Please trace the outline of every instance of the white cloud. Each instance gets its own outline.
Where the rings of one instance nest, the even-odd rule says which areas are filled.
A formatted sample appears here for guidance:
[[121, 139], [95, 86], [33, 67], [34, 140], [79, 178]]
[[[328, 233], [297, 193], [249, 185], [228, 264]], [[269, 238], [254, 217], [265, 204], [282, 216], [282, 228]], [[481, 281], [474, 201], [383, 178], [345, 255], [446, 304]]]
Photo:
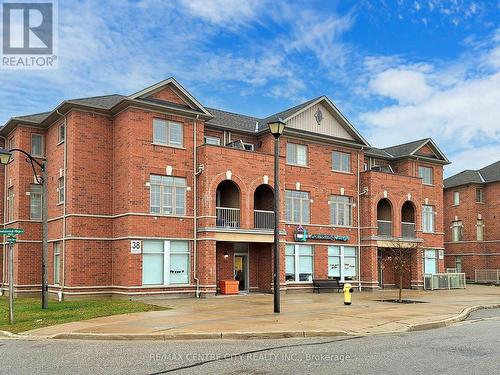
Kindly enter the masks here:
[[352, 27], [354, 20], [353, 14], [349, 13], [343, 16], [321, 14], [317, 12], [303, 11], [289, 16], [293, 18], [291, 38], [283, 41], [285, 48], [289, 51], [295, 50], [301, 52], [307, 51], [313, 53], [324, 66], [341, 66], [345, 64], [348, 47], [341, 41], [341, 35]]
[[[453, 163], [445, 167], [445, 178], [467, 169], [476, 170], [500, 160], [499, 144], [494, 144], [492, 145], [487, 145], [479, 148], [475, 147], [471, 147], [455, 152], [448, 155], [449, 159], [453, 161]], [[478, 152], [480, 152], [481, 157], [478, 157]]]
[[392, 102], [383, 101], [376, 109], [364, 112], [359, 116], [366, 126], [368, 139], [376, 146], [382, 147], [426, 137], [432, 137], [442, 148], [446, 149], [449, 157], [457, 165], [447, 169], [453, 172], [468, 168], [478, 168], [500, 158], [500, 80], [500, 66], [495, 64], [500, 44], [495, 36], [480, 46], [480, 50], [473, 50], [472, 56], [468, 55], [455, 61], [437, 63], [409, 64], [397, 59], [369, 59], [370, 67], [376, 71], [367, 84], [369, 94], [373, 97], [391, 98]]
[[231, 28], [244, 24], [250, 21], [254, 21], [258, 13], [262, 8], [266, 2], [262, 0], [203, 0], [180, 0], [180, 7], [186, 12], [191, 15], [220, 26]]
[[434, 91], [428, 84], [426, 74], [428, 69], [422, 67], [413, 69], [411, 68], [404, 67], [400, 68], [390, 68], [378, 74], [370, 80], [369, 85], [370, 89], [376, 94], [391, 98], [398, 101], [401, 104], [410, 104], [420, 102], [431, 96]]

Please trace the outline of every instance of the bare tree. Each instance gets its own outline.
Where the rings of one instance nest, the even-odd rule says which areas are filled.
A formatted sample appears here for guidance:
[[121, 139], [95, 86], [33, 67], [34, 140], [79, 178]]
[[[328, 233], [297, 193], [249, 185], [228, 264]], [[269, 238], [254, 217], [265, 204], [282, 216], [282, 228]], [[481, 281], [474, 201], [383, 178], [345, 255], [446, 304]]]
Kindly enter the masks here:
[[394, 274], [398, 281], [398, 302], [402, 304], [403, 298], [402, 299], [403, 290], [403, 280], [405, 272], [411, 272], [411, 256], [412, 252], [417, 250], [418, 245], [414, 242], [400, 241], [391, 241], [391, 247], [387, 251], [388, 257], [391, 261], [394, 267]]

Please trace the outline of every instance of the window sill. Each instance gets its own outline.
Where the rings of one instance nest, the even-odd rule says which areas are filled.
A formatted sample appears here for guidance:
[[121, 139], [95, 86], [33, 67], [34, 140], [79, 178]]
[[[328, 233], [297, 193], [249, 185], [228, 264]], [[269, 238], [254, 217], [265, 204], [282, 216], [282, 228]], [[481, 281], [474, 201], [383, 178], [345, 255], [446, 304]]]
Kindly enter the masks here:
[[350, 171], [344, 171], [336, 170], [332, 169], [331, 171], [335, 173], [347, 174], [348, 175], [352, 175], [354, 174]]
[[303, 168], [310, 169], [310, 166], [306, 165], [304, 165], [289, 163], [287, 161], [286, 165], [288, 166], [297, 167]]
[[181, 150], [186, 150], [186, 148], [182, 146], [177, 146], [165, 144], [156, 143], [152, 142], [151, 145], [156, 146], [168, 148], [180, 149]]
[[58, 146], [64, 143], [64, 140], [60, 141], [55, 145]]
[[64, 204], [64, 200], [63, 202], [59, 202], [55, 205], [57, 206], [60, 206]]
[[303, 225], [305, 226], [311, 224], [309, 223], [303, 223], [293, 222], [289, 222], [285, 221], [285, 223], [284, 221], [285, 225], [298, 225], [303, 226]]
[[430, 187], [435, 187], [435, 185], [433, 184], [422, 183], [422, 185]]
[[[146, 288], [154, 288], [173, 287], [188, 287], [192, 286], [191, 284], [187, 283], [180, 284], [180, 283], [178, 284], [141, 284], [141, 287]], [[152, 253], [155, 254], [160, 254], [158, 253]]]
[[178, 218], [184, 219], [187, 218], [192, 218], [185, 214], [181, 215], [169, 214], [164, 214], [152, 213], [148, 213], [151, 215], [157, 217], [161, 217]]
[[286, 281], [286, 284], [290, 284], [295, 285], [300, 284], [298, 285], [302, 284], [309, 285], [313, 285], [313, 282], [311, 281]]

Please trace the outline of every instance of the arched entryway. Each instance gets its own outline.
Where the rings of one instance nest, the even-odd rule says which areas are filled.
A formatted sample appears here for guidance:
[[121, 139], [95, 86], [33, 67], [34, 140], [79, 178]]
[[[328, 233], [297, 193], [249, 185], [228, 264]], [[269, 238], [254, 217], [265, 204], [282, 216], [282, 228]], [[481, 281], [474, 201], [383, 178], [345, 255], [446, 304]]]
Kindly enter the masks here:
[[401, 232], [403, 238], [416, 238], [416, 233], [415, 231], [416, 227], [415, 208], [412, 202], [406, 201], [403, 205], [401, 211]]
[[389, 200], [384, 198], [378, 202], [377, 207], [377, 212], [378, 236], [392, 236], [392, 206]]
[[223, 180], [218, 186], [216, 190], [216, 214], [217, 220], [216, 224], [218, 227], [235, 228], [240, 228], [240, 190], [236, 183], [230, 180]]
[[262, 184], [257, 187], [254, 193], [254, 227], [257, 229], [274, 229], [274, 192], [270, 185]]

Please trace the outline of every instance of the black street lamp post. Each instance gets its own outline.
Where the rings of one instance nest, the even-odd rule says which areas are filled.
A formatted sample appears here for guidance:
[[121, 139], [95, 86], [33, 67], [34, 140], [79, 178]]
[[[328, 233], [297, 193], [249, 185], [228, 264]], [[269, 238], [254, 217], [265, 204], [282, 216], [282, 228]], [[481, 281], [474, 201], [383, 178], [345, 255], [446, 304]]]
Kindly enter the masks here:
[[279, 155], [280, 151], [279, 138], [283, 133], [285, 126], [285, 124], [281, 118], [278, 118], [267, 123], [271, 134], [275, 137], [274, 158], [274, 268], [273, 272], [274, 294], [274, 313], [280, 313], [280, 269], [279, 233], [280, 203], [279, 194]]
[[[42, 187], [42, 309], [48, 309], [48, 270], [47, 266], [48, 256], [48, 204], [47, 181], [46, 161], [41, 163], [35, 159], [32, 155], [21, 149], [15, 148], [8, 150], [0, 148], [0, 163], [5, 165], [9, 163], [13, 151], [14, 152], [19, 152], [26, 156], [26, 161], [30, 163], [32, 168], [35, 179]], [[9, 275], [10, 278], [9, 281], [10, 298], [12, 298], [13, 292], [13, 275]], [[11, 246], [9, 263], [12, 263], [13, 245], [9, 245]], [[41, 177], [36, 171], [35, 164], [39, 167], [42, 173]], [[11, 274], [13, 274], [13, 270], [11, 270]], [[12, 269], [13, 269], [13, 265], [11, 264]]]

